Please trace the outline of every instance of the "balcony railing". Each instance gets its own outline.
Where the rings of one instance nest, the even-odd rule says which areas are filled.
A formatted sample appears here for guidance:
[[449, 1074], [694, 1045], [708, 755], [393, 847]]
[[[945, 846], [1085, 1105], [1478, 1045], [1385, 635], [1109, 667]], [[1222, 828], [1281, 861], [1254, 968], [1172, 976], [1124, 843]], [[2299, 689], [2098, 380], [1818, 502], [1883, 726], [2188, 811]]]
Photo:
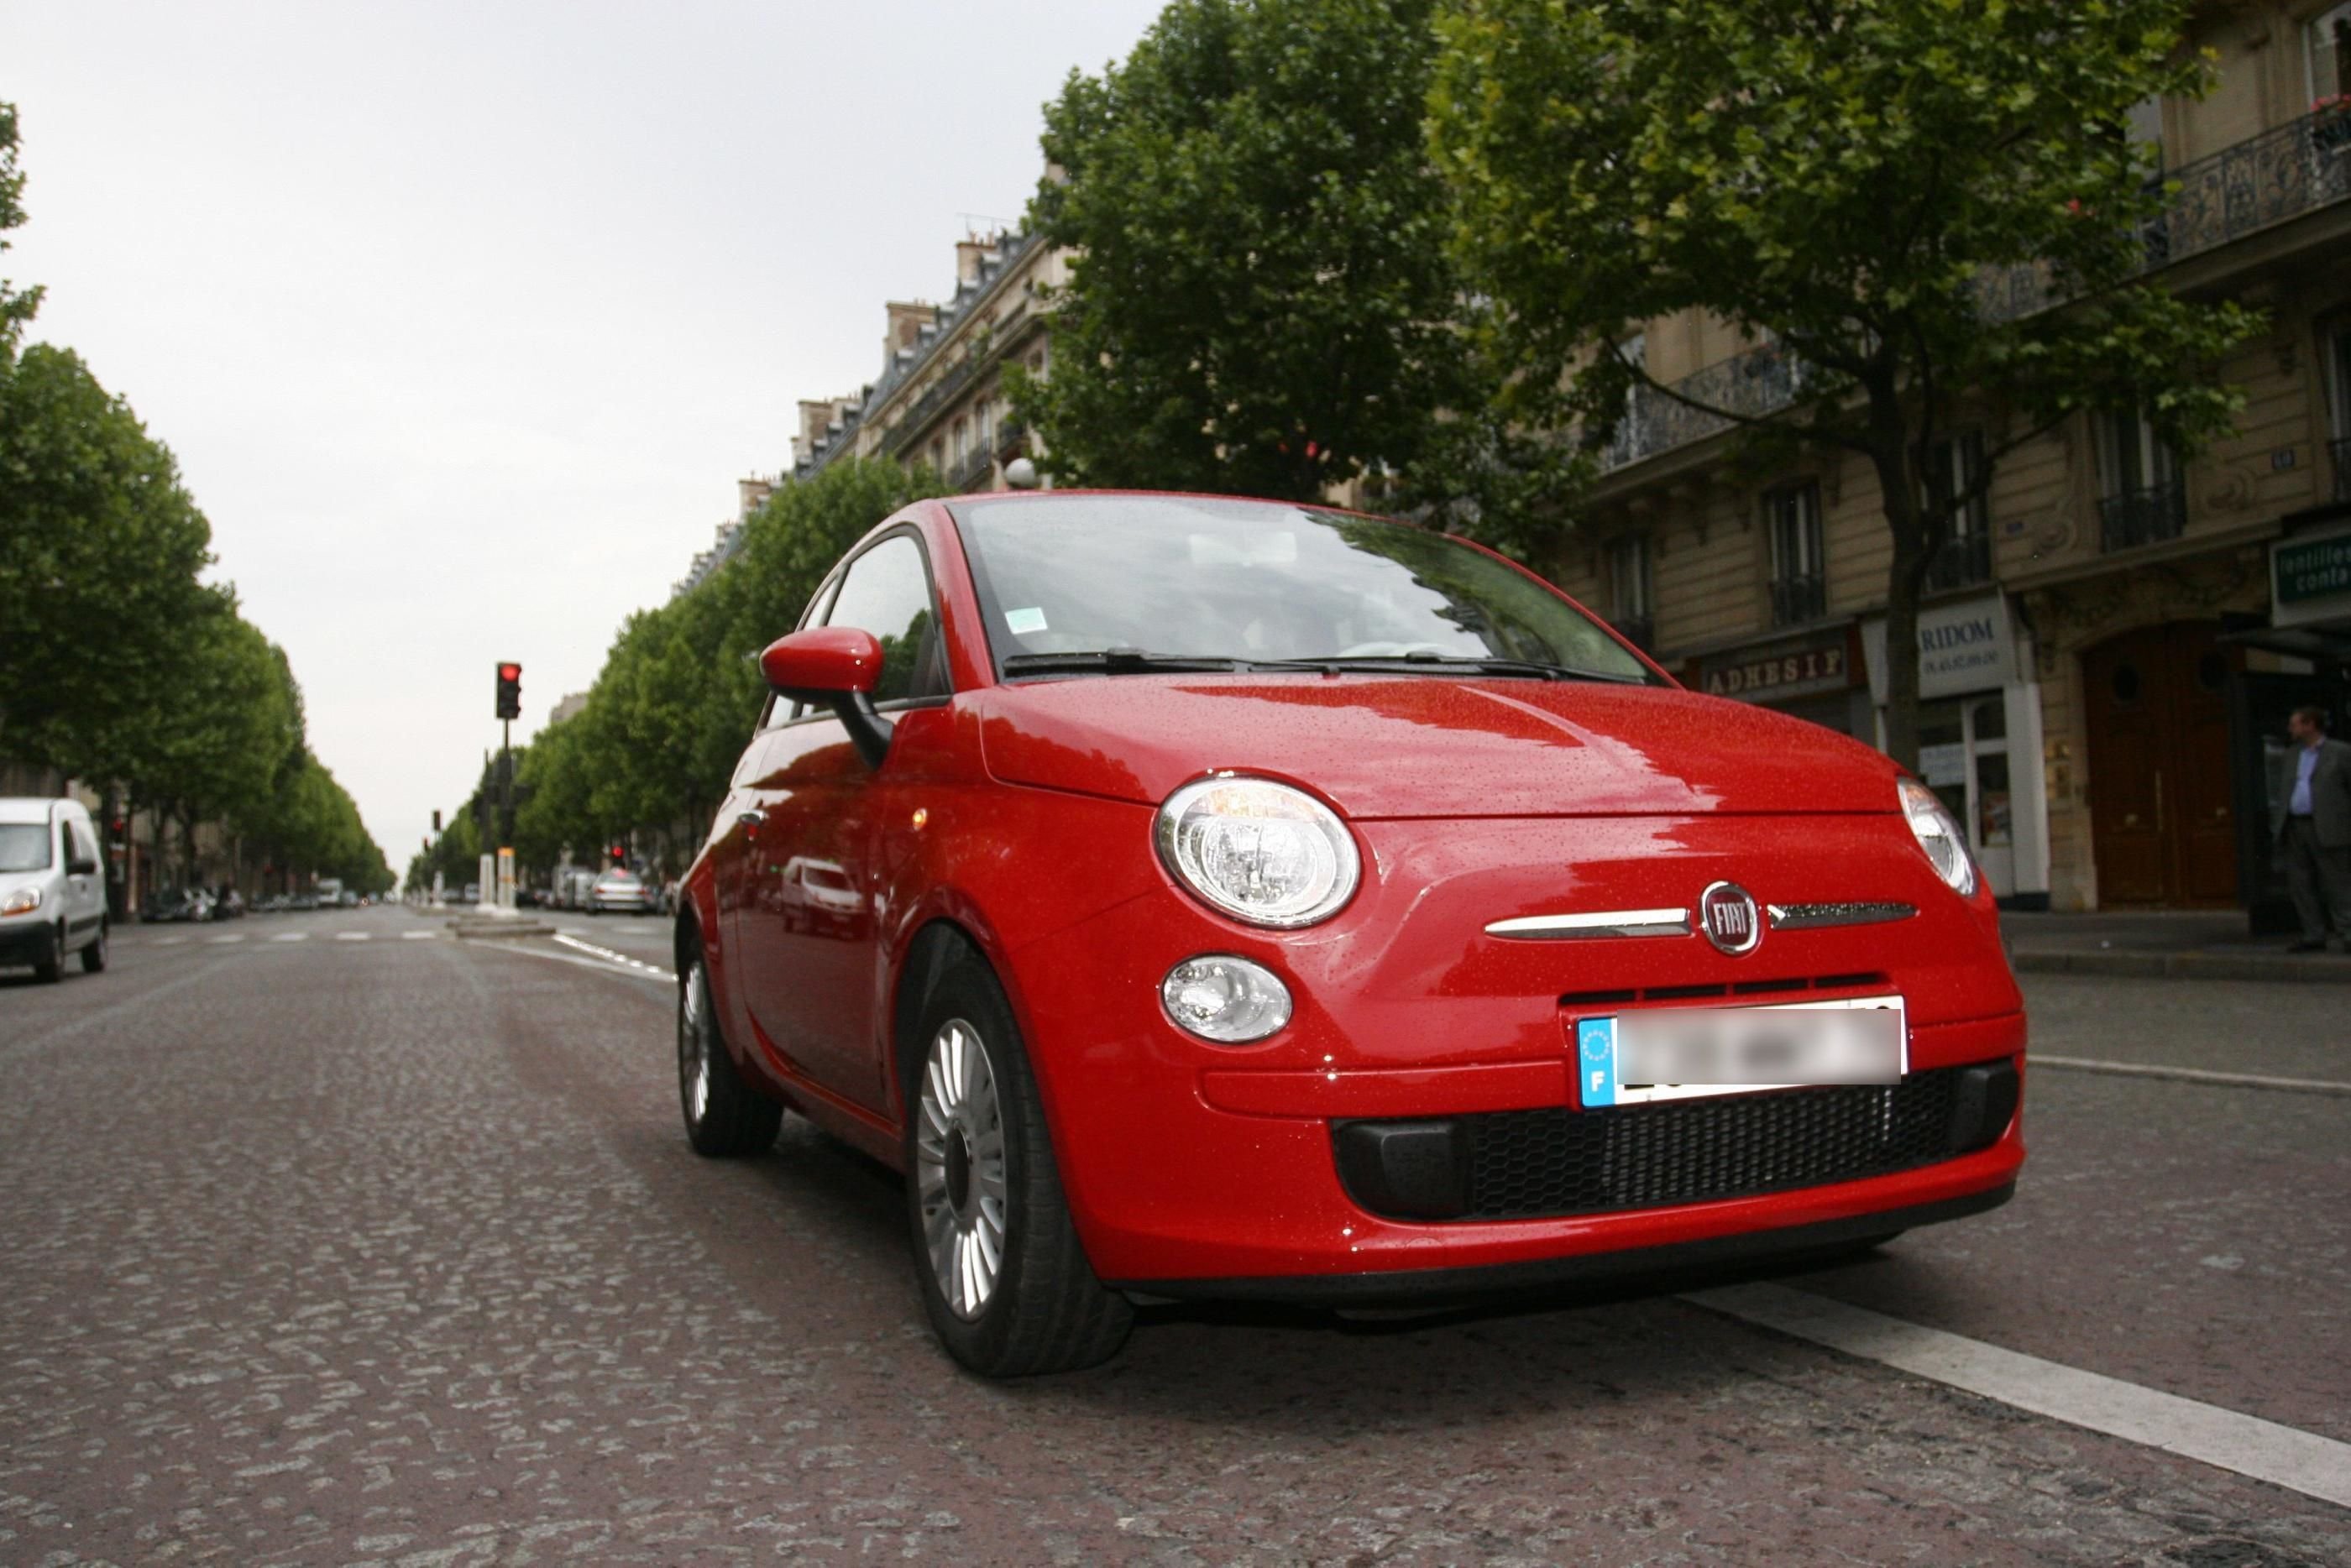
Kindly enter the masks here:
[[2187, 507], [2184, 483], [2178, 480], [2147, 488], [2128, 490], [2101, 500], [2102, 550], [2113, 552], [2179, 538], [2184, 530]]
[[[2351, 120], [2337, 113], [2305, 116], [2164, 174], [2179, 191], [2143, 231], [2147, 270], [2156, 270], [2351, 196]], [[1805, 381], [1802, 363], [1774, 344], [1765, 346], [1701, 369], [1672, 385], [1687, 398], [1730, 414], [1757, 419], [1792, 404]], [[1599, 457], [1604, 473], [1715, 435], [1737, 422], [1643, 388]], [[1978, 284], [1985, 320], [2008, 321], [2036, 313], [2059, 301], [2046, 267], [2034, 264], [1988, 271]]]
[[971, 493], [982, 487], [992, 475], [994, 457], [989, 446], [983, 443], [974, 447], [959, 462], [953, 463], [946, 479], [952, 493]]
[[1770, 583], [1773, 626], [1794, 625], [1817, 619], [1825, 614], [1826, 601], [1824, 578], [1816, 574], [1776, 578]]
[[2351, 436], [2334, 440], [2330, 444], [2334, 478], [2334, 499], [2338, 502], [2351, 503]]
[[1946, 542], [1929, 566], [1925, 585], [1928, 592], [1945, 591], [1988, 582], [1991, 576], [1991, 553], [1990, 534], [1979, 531], [1957, 536]]

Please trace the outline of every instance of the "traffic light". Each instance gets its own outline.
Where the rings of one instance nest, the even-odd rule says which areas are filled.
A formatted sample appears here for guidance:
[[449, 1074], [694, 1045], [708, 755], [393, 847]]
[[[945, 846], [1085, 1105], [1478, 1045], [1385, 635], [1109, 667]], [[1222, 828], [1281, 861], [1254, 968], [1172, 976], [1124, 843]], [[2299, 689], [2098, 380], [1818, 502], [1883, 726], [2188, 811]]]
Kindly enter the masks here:
[[627, 858], [627, 845], [616, 843], [610, 846], [609, 854], [611, 862], [616, 866], [625, 865]]
[[436, 836], [443, 832], [443, 815], [441, 810], [436, 808], [432, 815], [433, 832]]
[[520, 678], [522, 667], [518, 662], [504, 661], [496, 665], [496, 717], [502, 720], [513, 720], [520, 715]]

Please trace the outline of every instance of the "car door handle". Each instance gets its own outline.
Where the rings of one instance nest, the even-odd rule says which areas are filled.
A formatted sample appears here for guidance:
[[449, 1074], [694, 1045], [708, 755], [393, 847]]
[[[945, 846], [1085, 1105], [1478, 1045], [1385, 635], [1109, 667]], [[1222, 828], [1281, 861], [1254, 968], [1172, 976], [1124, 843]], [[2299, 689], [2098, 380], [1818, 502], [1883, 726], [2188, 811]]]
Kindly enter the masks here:
[[755, 828], [764, 824], [766, 819], [764, 811], [758, 809], [751, 809], [739, 814], [737, 820], [739, 825], [748, 828]]

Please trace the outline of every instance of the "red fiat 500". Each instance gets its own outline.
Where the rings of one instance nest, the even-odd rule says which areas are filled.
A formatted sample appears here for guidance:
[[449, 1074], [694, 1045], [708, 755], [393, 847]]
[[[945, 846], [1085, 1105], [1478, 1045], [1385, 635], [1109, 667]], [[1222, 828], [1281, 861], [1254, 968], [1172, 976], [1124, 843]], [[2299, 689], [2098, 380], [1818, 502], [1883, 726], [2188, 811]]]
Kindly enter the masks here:
[[965, 1365], [1001, 1376], [1085, 1366], [1118, 1347], [1138, 1295], [1386, 1303], [1868, 1241], [2002, 1202], [2023, 1158], [2017, 1122], [2026, 1027], [1989, 895], [1937, 798], [1867, 747], [1799, 721], [1685, 691], [1572, 601], [1494, 554], [1407, 524], [1294, 505], [1202, 497], [1062, 493], [920, 503], [862, 540], [761, 662], [775, 693], [685, 889], [677, 930], [680, 1092], [693, 1147], [712, 1156], [767, 1148], [786, 1106], [904, 1170], [919, 1286], [940, 1338]]

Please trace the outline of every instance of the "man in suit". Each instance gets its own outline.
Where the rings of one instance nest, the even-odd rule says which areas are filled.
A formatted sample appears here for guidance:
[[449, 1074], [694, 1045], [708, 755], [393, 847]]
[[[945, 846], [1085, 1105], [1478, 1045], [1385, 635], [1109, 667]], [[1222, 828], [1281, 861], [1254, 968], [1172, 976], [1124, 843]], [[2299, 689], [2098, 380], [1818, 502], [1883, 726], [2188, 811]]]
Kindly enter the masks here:
[[2330, 929], [2351, 951], [2351, 743], [2327, 738], [2325, 711], [2311, 705], [2295, 710], [2289, 721], [2289, 732], [2294, 742], [2270, 806], [2273, 830], [2285, 859], [2289, 889], [2301, 923], [2301, 938], [2287, 950], [2297, 953], [2325, 950]]

